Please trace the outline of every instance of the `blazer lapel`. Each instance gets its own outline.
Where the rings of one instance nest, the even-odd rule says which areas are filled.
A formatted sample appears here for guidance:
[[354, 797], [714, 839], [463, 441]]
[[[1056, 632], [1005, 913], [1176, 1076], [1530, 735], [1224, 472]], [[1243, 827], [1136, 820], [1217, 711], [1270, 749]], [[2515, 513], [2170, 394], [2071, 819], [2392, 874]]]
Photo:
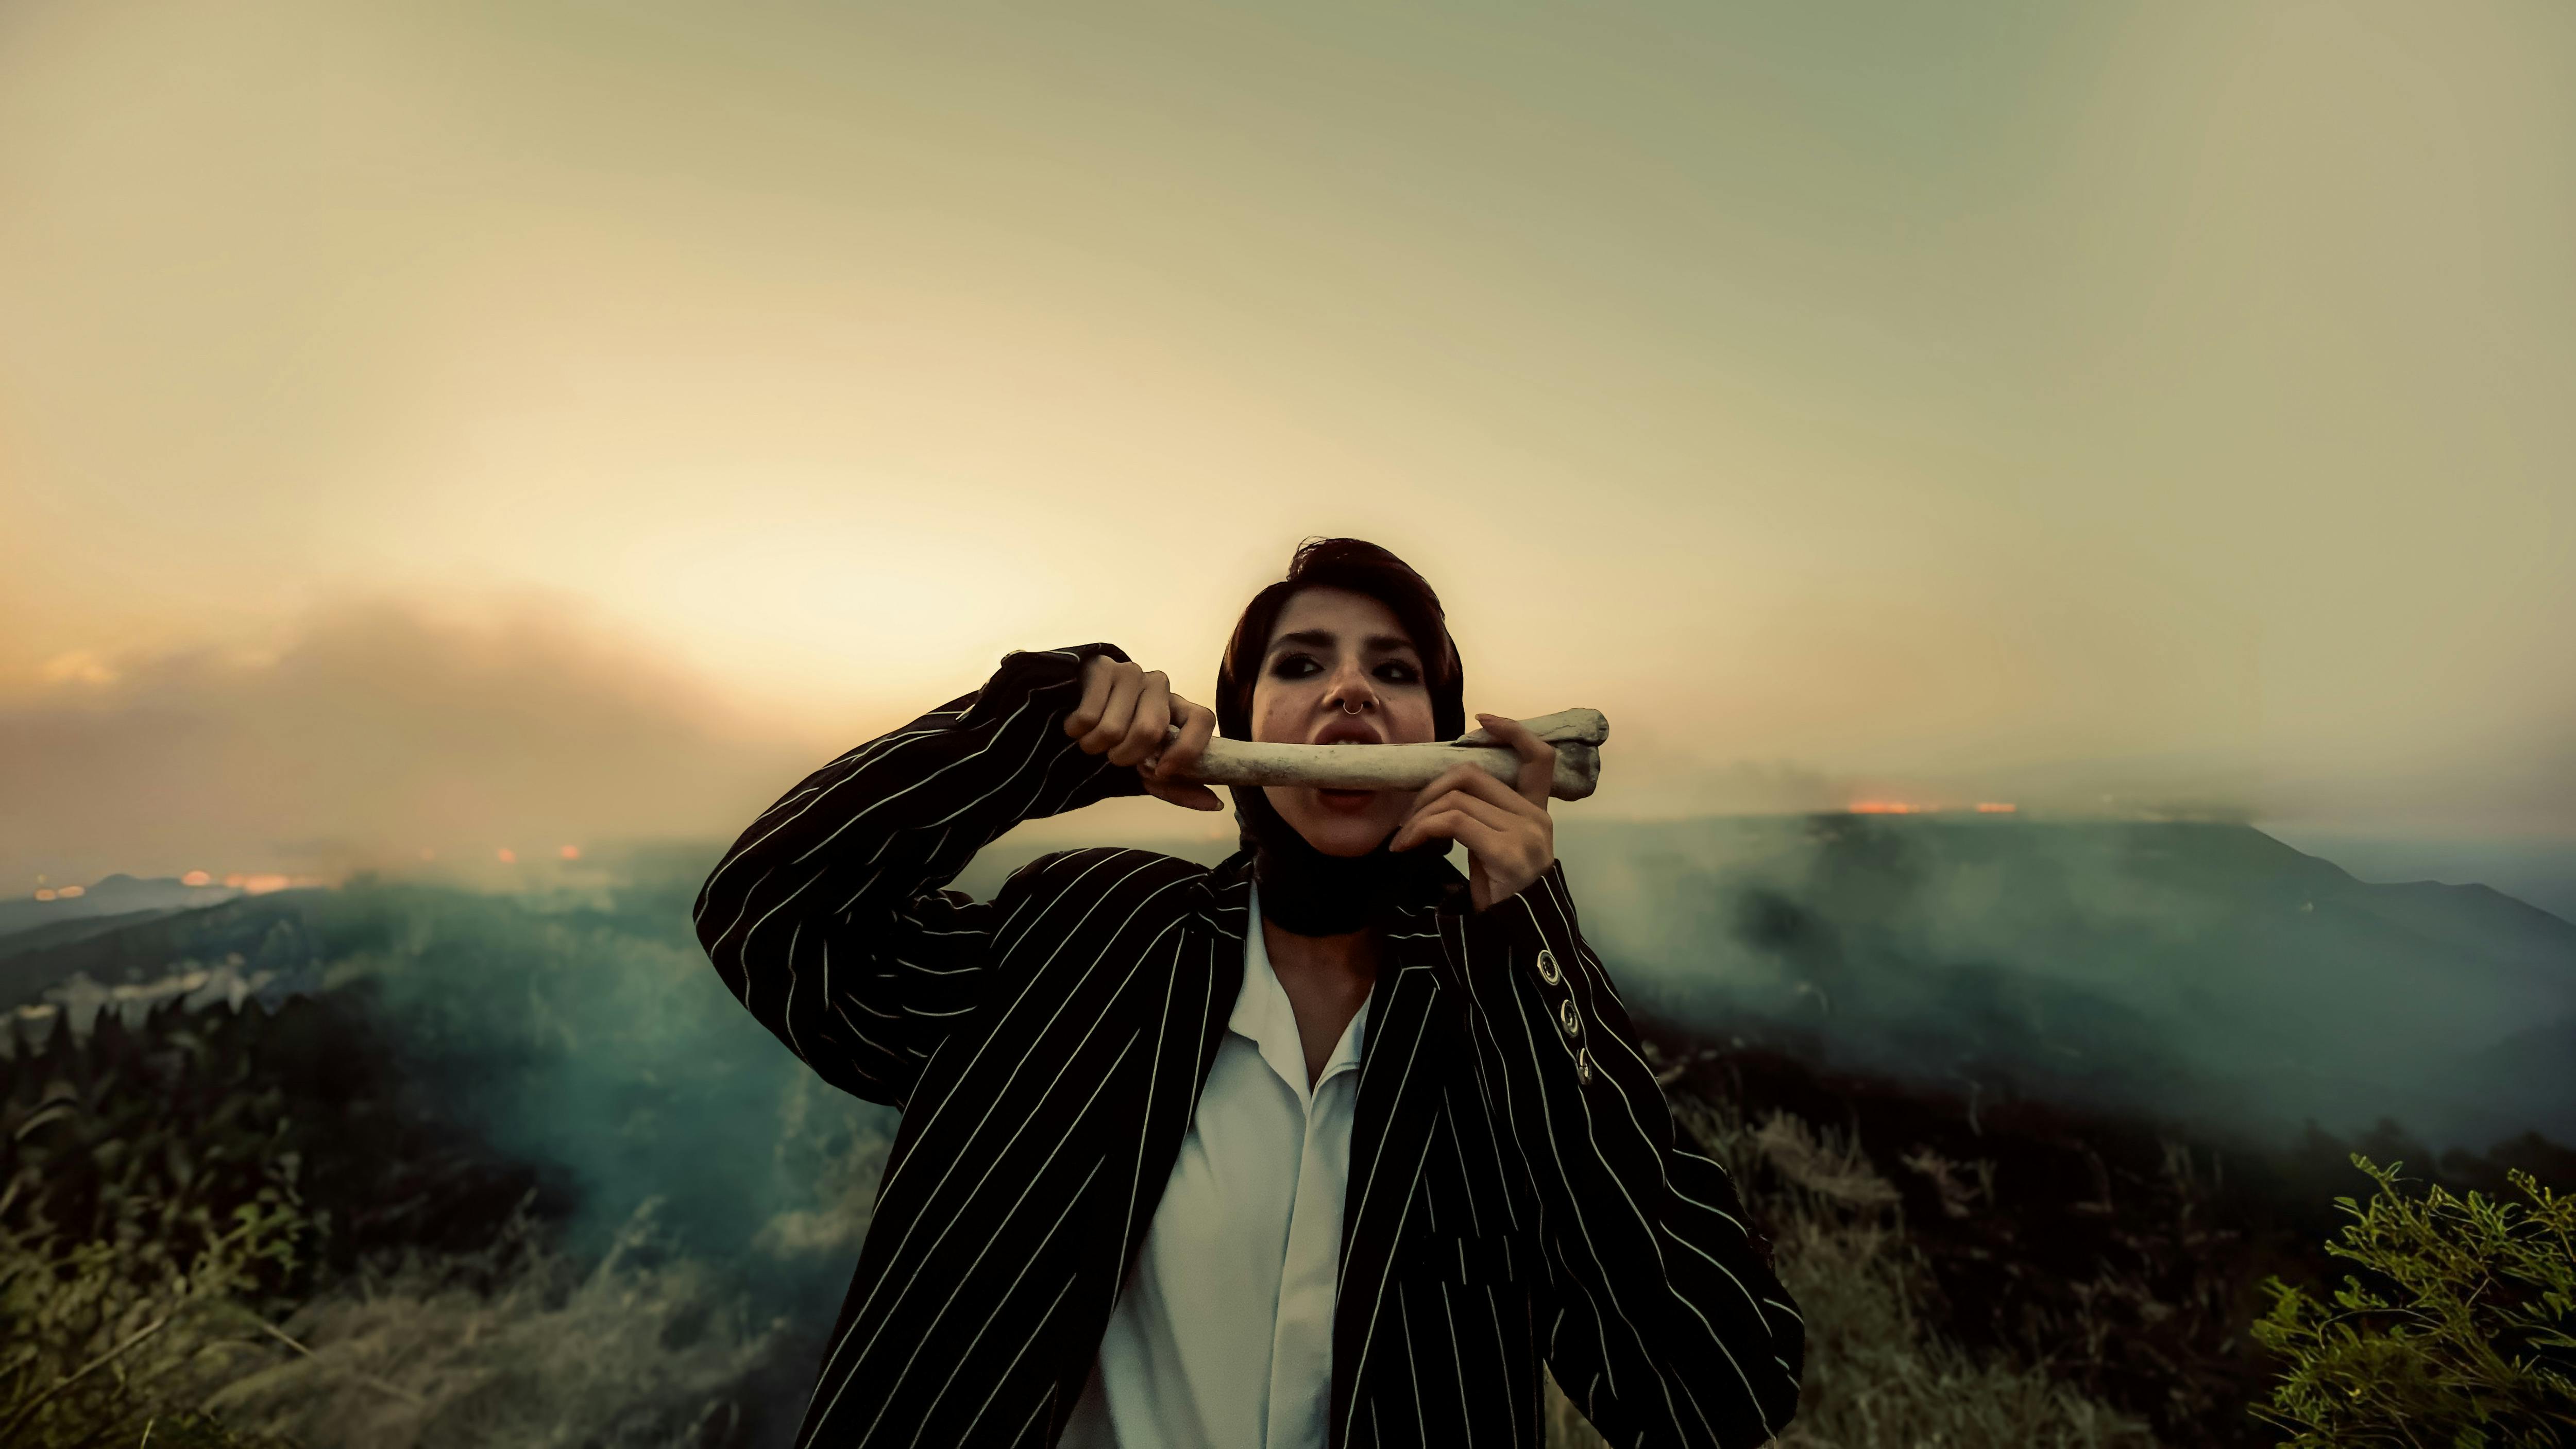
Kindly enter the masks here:
[[1385, 1300], [1397, 1249], [1409, 1217], [1453, 1058], [1457, 1032], [1434, 968], [1441, 946], [1429, 911], [1410, 914], [1390, 932], [1392, 976], [1381, 976], [1366, 1036], [1354, 1118], [1333, 1334], [1333, 1375], [1327, 1442], [1336, 1447], [1348, 1441], [1349, 1421], [1362, 1377], [1388, 1354], [1393, 1328]]
[[[1435, 970], [1442, 948], [1432, 910], [1409, 912], [1390, 934], [1390, 974], [1381, 976], [1364, 1040], [1346, 1193], [1333, 1336], [1333, 1377], [1327, 1440], [1344, 1444], [1361, 1375], [1390, 1349], [1387, 1285], [1440, 1109], [1458, 1038], [1454, 998], [1443, 992]], [[1126, 1204], [1123, 1250], [1109, 1300], [1122, 1290], [1152, 1222], [1241, 988], [1251, 880], [1249, 853], [1242, 853], [1212, 870], [1197, 930], [1189, 931], [1170, 973], [1155, 984], [1164, 998], [1148, 1033], [1149, 1052], [1128, 1098], [1141, 1129], [1133, 1139], [1133, 1159], [1111, 1165], [1128, 1169], [1117, 1194]]]
[[1116, 1287], [1122, 1288], [1140, 1250], [1194, 1116], [1198, 1099], [1222, 1041], [1241, 986], [1250, 889], [1250, 858], [1247, 852], [1228, 859], [1212, 871], [1195, 930], [1185, 930], [1172, 971], [1155, 983], [1163, 998], [1146, 1031], [1149, 1050], [1131, 1103], [1139, 1127], [1131, 1161], [1112, 1165], [1127, 1168], [1123, 1192], [1125, 1219]]

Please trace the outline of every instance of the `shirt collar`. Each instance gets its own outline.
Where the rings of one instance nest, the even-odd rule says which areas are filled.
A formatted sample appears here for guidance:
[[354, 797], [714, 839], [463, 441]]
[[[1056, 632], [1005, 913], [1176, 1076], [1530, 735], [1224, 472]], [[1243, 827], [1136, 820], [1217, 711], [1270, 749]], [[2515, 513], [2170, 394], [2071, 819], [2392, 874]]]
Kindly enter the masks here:
[[1245, 936], [1246, 949], [1243, 979], [1227, 1028], [1252, 1042], [1270, 1067], [1296, 1091], [1302, 1104], [1340, 1072], [1360, 1067], [1366, 1023], [1374, 1000], [1374, 990], [1363, 999], [1311, 1090], [1306, 1083], [1303, 1047], [1294, 1010], [1270, 963], [1259, 911], [1257, 886], [1251, 889]]

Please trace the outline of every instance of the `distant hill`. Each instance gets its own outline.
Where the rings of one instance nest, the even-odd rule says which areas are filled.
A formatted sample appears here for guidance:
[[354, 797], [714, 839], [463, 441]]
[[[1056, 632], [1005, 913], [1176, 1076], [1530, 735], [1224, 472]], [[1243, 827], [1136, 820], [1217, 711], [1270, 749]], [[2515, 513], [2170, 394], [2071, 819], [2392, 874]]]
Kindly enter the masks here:
[[[1593, 823], [1570, 811], [1556, 838], [1588, 935], [1634, 1007], [1716, 1039], [1768, 1043], [1826, 1064], [1948, 1086], [2182, 1115], [2274, 1136], [2295, 1135], [2307, 1120], [2354, 1135], [2391, 1116], [2440, 1145], [2480, 1146], [2531, 1127], [2576, 1139], [2576, 924], [2482, 885], [2372, 884], [2247, 825], [2180, 822], [2066, 821], [2009, 817], [1817, 815]], [[1062, 844], [1004, 837], [973, 863], [955, 885], [987, 898], [1012, 868]], [[1132, 841], [1206, 863], [1224, 856], [1222, 843]]]
[[1589, 936], [1612, 962], [1632, 1000], [1703, 1030], [1797, 1041], [1858, 1068], [2009, 1087], [2109, 1106], [2153, 1107], [2291, 1130], [2311, 1116], [2334, 1131], [2359, 1131], [2388, 1114], [2440, 1142], [2486, 1142], [2527, 1127], [2576, 1136], [2576, 1056], [2554, 1048], [2576, 1038], [2576, 925], [2482, 886], [2370, 884], [2245, 825], [1832, 816], [1561, 826], [1558, 838]]
[[[2219, 824], [1828, 815], [1718, 818], [1662, 823], [1561, 822], [1557, 839], [1588, 937], [1605, 956], [1632, 1008], [1717, 1040], [1768, 1043], [1824, 1064], [1986, 1093], [2160, 1112], [2258, 1132], [2295, 1133], [2307, 1119], [2349, 1135], [2390, 1116], [2437, 1145], [2483, 1145], [2528, 1128], [2576, 1140], [2576, 925], [2483, 886], [2368, 883], [2247, 826]], [[105, 989], [164, 977], [191, 962], [296, 980], [398, 928], [330, 891], [291, 891], [186, 907], [160, 882], [102, 883], [78, 904], [101, 907], [0, 938], [0, 1009], [36, 1002], [78, 972]], [[644, 908], [685, 938], [687, 904], [706, 863], [687, 852], [646, 872], [668, 878]], [[988, 898], [1012, 868], [1061, 844], [1010, 837], [994, 843], [953, 884]], [[1224, 843], [1176, 840], [1161, 848], [1208, 863], [1228, 853]]]
[[[234, 892], [207, 905], [166, 907], [47, 923], [0, 939], [0, 1012], [17, 1011], [22, 1031], [41, 1039], [51, 1018], [50, 1008], [78, 1002], [82, 1016], [95, 1009], [98, 990], [128, 995], [129, 1015], [170, 992], [143, 990], [214, 970], [245, 976], [261, 975], [274, 989], [261, 991], [263, 997], [318, 983], [318, 967], [330, 948], [316, 931], [315, 904], [333, 892], [307, 889], [252, 896]], [[86, 983], [90, 991], [68, 992], [73, 983]]]
[[217, 885], [191, 886], [169, 878], [143, 879], [115, 873], [86, 888], [81, 895], [67, 899], [38, 900], [28, 896], [0, 899], [0, 956], [19, 948], [12, 942], [32, 931], [100, 917], [173, 910], [211, 904], [241, 894], [240, 890]]

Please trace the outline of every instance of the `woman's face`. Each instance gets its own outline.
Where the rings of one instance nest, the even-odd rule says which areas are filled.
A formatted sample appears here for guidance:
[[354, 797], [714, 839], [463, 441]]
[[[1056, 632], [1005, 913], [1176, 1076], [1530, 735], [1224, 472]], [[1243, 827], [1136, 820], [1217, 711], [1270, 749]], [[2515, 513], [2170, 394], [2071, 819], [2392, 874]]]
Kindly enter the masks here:
[[[1434, 737], [1433, 707], [1421, 657], [1392, 611], [1373, 597], [1320, 585], [1299, 590], [1288, 599], [1277, 619], [1255, 682], [1251, 702], [1252, 735], [1255, 741], [1316, 744], [1430, 742]], [[1264, 792], [1276, 811], [1323, 854], [1346, 857], [1368, 854], [1403, 822], [1418, 791], [1339, 791], [1271, 785]]]

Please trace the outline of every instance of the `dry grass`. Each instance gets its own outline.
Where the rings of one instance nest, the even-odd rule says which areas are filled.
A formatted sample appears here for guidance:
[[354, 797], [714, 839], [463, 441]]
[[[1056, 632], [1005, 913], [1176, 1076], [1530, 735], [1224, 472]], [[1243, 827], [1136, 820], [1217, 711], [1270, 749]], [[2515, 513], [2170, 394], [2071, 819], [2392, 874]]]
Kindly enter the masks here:
[[204, 1407], [232, 1428], [285, 1436], [303, 1444], [418, 1449], [470, 1446], [500, 1449], [570, 1444], [616, 1449], [726, 1442], [741, 1411], [730, 1391], [757, 1368], [778, 1339], [779, 1324], [752, 1327], [720, 1305], [706, 1269], [687, 1260], [654, 1264], [649, 1203], [595, 1268], [580, 1273], [521, 1228], [473, 1259], [411, 1259], [374, 1269], [294, 1313], [266, 1367], [243, 1375], [206, 1399]]
[[[62, 1449], [139, 1440], [163, 1420], [176, 1418], [262, 1355], [267, 1343], [267, 1324], [254, 1306], [261, 1268], [290, 1258], [301, 1226], [292, 1206], [271, 1201], [247, 1206], [226, 1226], [208, 1225], [197, 1250], [180, 1261], [156, 1240], [139, 1246], [93, 1241], [56, 1255], [24, 1232], [0, 1230], [0, 1443], [32, 1449]], [[251, 1441], [191, 1426], [193, 1440], [251, 1449]]]
[[477, 1253], [381, 1258], [291, 1311], [258, 1285], [263, 1265], [287, 1262], [310, 1229], [288, 1201], [247, 1206], [182, 1263], [158, 1240], [51, 1247], [22, 1233], [0, 1233], [0, 1443], [15, 1449], [78, 1449], [145, 1442], [188, 1449], [516, 1449], [578, 1444], [588, 1449], [705, 1449], [741, 1442], [742, 1391], [784, 1336], [784, 1324], [748, 1325], [705, 1263], [665, 1255], [646, 1203], [595, 1266], [583, 1270], [545, 1243], [524, 1202], [496, 1241]]
[[[1805, 1373], [1797, 1419], [1777, 1442], [1781, 1449], [2155, 1449], [2146, 1425], [2064, 1386], [2034, 1366], [1980, 1359], [1943, 1340], [1922, 1318], [1928, 1283], [1925, 1265], [1905, 1241], [1896, 1192], [1848, 1139], [1784, 1114], [1749, 1127], [1721, 1106], [1676, 1096], [1676, 1114], [1731, 1171], [1773, 1241], [1777, 1265], [1807, 1324]], [[1547, 1434], [1552, 1449], [1594, 1449], [1604, 1443], [1550, 1380], [1547, 1386]]]

